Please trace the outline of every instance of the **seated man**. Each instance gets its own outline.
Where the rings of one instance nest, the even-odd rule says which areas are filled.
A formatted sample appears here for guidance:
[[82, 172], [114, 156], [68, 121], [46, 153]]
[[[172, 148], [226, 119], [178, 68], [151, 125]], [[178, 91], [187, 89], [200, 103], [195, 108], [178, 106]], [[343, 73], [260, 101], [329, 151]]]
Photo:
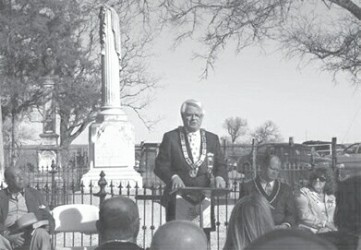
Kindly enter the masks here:
[[156, 231], [153, 237], [150, 250], [188, 250], [192, 249], [199, 250], [207, 250], [207, 238], [205, 234], [202, 229], [193, 223], [188, 221], [174, 220], [163, 225]]
[[134, 201], [126, 197], [118, 196], [117, 197], [113, 197], [106, 200], [101, 204], [99, 214], [99, 219], [96, 224], [100, 239], [100, 246], [95, 249], [97, 250], [142, 250], [136, 243], [136, 241], [140, 225], [138, 208]]
[[54, 220], [50, 214], [47, 206], [40, 192], [35, 189], [26, 186], [26, 182], [23, 171], [17, 167], [10, 167], [5, 169], [4, 177], [8, 187], [0, 191], [0, 249], [21, 250], [25, 249], [36, 250], [47, 250], [51, 249], [50, 237], [47, 229], [42, 228], [38, 228], [31, 232], [12, 233], [11, 229], [20, 217], [28, 213], [34, 213], [38, 220], [49, 220], [50, 229], [53, 229], [54, 225]]
[[240, 190], [240, 198], [253, 193], [257, 193], [265, 197], [271, 206], [271, 209], [274, 222], [277, 228], [281, 229], [281, 228], [285, 229], [291, 227], [295, 224], [295, 216], [296, 214], [295, 209], [294, 198], [290, 186], [278, 180], [279, 172], [281, 169], [281, 162], [278, 156], [270, 154], [265, 157], [261, 163], [261, 170], [254, 180], [249, 181], [242, 184]]

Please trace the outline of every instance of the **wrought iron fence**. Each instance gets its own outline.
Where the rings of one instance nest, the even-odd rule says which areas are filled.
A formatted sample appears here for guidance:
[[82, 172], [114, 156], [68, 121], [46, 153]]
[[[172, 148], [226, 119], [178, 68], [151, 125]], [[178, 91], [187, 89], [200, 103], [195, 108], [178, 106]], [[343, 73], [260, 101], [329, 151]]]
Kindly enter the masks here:
[[[68, 204], [89, 204], [98, 206], [105, 197], [111, 197], [117, 195], [121, 195], [126, 196], [134, 200], [138, 206], [141, 220], [141, 228], [138, 237], [138, 244], [145, 248], [150, 246], [151, 240], [156, 229], [161, 225], [165, 223], [165, 210], [160, 204], [160, 198], [163, 192], [163, 186], [158, 183], [141, 187], [137, 186], [133, 187], [111, 179], [107, 176], [100, 177], [98, 184], [94, 185], [85, 186], [80, 182], [80, 178], [83, 172], [77, 169], [71, 168], [59, 169], [54, 166], [46, 168], [38, 173], [27, 173], [31, 186], [39, 190], [44, 196], [51, 208], [61, 205]], [[253, 169], [246, 169], [236, 178], [230, 178], [228, 185], [231, 191], [227, 196], [215, 199], [215, 231], [210, 234], [210, 239], [211, 249], [215, 250], [222, 249], [225, 241], [228, 222], [232, 209], [239, 198], [239, 194], [241, 183], [252, 178]], [[64, 234], [54, 236], [54, 240], [58, 246], [78, 246], [97, 245], [98, 242], [97, 235], [92, 235], [88, 236], [76, 233], [62, 233]], [[291, 167], [282, 171], [281, 176], [296, 189], [306, 177], [308, 169], [296, 168]], [[232, 171], [229, 176], [232, 177]]]
[[[104, 198], [119, 195], [127, 196], [134, 200], [138, 206], [141, 220], [141, 227], [137, 243], [145, 248], [150, 246], [150, 242], [157, 228], [165, 222], [165, 210], [160, 204], [160, 198], [163, 192], [162, 182], [153, 174], [154, 162], [159, 144], [143, 144], [136, 148], [136, 159], [140, 162], [136, 169], [142, 174], [144, 187], [132, 187], [110, 179], [109, 175], [102, 178], [98, 184], [85, 186], [81, 182], [82, 175], [88, 171], [88, 160], [87, 149], [82, 146], [75, 149], [68, 165], [60, 168], [55, 165], [37, 168], [32, 166], [28, 161], [36, 157], [36, 148], [30, 148], [24, 151], [24, 161], [18, 160], [19, 164], [24, 166], [30, 185], [40, 191], [44, 196], [51, 208], [66, 204], [84, 204], [99, 205]], [[211, 233], [210, 238], [211, 250], [222, 249], [225, 241], [228, 222], [232, 210], [239, 197], [239, 190], [243, 182], [253, 178], [258, 169], [254, 171], [251, 165], [247, 168], [239, 168], [238, 161], [242, 155], [250, 154], [252, 150], [252, 145], [228, 145], [224, 142], [222, 147], [226, 157], [229, 181], [228, 185], [232, 190], [227, 196], [215, 199], [215, 231]], [[310, 169], [289, 161], [281, 171], [280, 178], [294, 189], [297, 189], [305, 184]], [[86, 235], [74, 233], [64, 233], [53, 237], [58, 246], [78, 246], [97, 245], [98, 241], [97, 235]], [[29, 157], [30, 153], [33, 157]]]

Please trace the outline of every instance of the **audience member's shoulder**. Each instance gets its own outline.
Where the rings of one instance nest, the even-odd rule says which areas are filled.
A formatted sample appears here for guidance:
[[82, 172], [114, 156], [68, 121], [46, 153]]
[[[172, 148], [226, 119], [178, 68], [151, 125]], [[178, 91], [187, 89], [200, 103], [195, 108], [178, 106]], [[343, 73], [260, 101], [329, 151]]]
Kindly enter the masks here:
[[292, 192], [292, 190], [291, 186], [286, 183], [285, 183], [281, 181], [279, 181], [281, 190], [289, 192]]
[[302, 189], [297, 189], [293, 190], [293, 194], [297, 201], [298, 200], [302, 200], [307, 199], [308, 195], [307, 195], [308, 193], [306, 189], [304, 188], [300, 188]]
[[252, 250], [273, 249], [284, 250], [288, 249], [299, 250], [309, 249], [316, 250], [336, 250], [335, 246], [326, 240], [320, 238], [312, 233], [300, 230], [294, 229], [283, 229], [279, 230], [275, 230], [260, 237], [250, 244], [245, 250]]
[[25, 190], [26, 193], [30, 193], [34, 195], [41, 195], [41, 192], [38, 190], [32, 187], [26, 187]]
[[351, 234], [341, 230], [342, 231], [337, 231], [324, 233], [318, 234], [318, 236], [332, 243], [340, 250], [356, 250], [358, 245], [358, 240], [359, 240], [358, 236]]

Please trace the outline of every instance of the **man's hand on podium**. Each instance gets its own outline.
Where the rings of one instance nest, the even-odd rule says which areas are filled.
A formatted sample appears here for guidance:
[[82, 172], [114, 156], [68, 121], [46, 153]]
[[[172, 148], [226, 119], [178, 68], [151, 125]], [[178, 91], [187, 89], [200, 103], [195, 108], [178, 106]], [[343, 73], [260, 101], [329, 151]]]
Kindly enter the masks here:
[[226, 183], [224, 179], [222, 178], [224, 177], [218, 176], [216, 177], [215, 178], [215, 187], [218, 188], [226, 188]]
[[185, 186], [181, 178], [177, 175], [173, 175], [172, 178], [172, 190], [178, 189], [180, 188], [184, 188]]

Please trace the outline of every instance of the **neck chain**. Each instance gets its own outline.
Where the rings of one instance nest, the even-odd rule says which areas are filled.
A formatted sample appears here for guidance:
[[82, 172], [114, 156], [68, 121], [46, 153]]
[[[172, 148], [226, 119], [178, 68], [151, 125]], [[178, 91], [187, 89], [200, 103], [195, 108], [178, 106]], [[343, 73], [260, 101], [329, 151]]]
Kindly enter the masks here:
[[185, 160], [190, 167], [191, 169], [189, 173], [189, 174], [192, 178], [196, 177], [198, 172], [198, 168], [201, 166], [204, 161], [206, 157], [207, 149], [206, 139], [205, 132], [202, 128], [200, 131], [201, 137], [201, 153], [200, 157], [198, 161], [194, 162], [190, 159], [187, 149], [184, 129], [181, 127], [179, 128], [179, 132], [181, 143], [181, 145], [183, 153]]

